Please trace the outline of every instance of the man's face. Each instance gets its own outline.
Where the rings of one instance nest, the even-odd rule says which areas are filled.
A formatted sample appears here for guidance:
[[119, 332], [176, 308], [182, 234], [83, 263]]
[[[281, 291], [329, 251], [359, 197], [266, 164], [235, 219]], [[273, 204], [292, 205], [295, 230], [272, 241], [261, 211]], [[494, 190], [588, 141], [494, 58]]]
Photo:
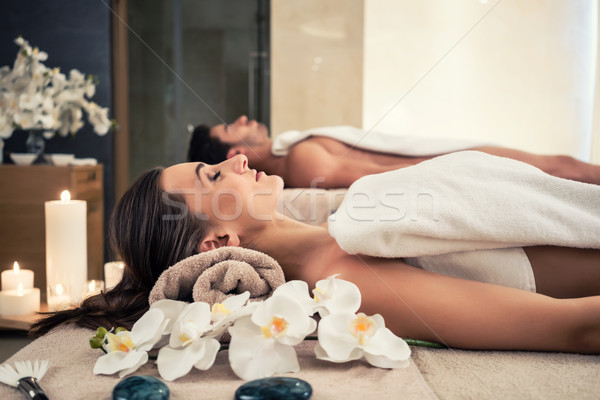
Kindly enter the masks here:
[[230, 124], [222, 124], [212, 127], [209, 135], [214, 138], [218, 138], [221, 142], [232, 145], [246, 145], [250, 146], [264, 144], [268, 139], [268, 130], [265, 125], [254, 120], [249, 120], [244, 114]]

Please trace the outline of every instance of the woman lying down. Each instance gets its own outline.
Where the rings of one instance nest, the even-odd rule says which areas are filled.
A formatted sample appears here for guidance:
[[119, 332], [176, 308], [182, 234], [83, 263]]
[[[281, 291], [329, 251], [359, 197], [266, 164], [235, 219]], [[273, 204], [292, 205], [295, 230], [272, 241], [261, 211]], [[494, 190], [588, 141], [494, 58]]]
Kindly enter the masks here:
[[401, 337], [427, 340], [467, 349], [504, 349], [600, 353], [600, 187], [553, 177], [519, 162], [472, 151], [445, 155], [405, 169], [364, 177], [351, 187], [340, 209], [330, 217], [328, 227], [307, 225], [280, 215], [276, 209], [283, 186], [282, 179], [249, 169], [246, 157], [241, 154], [217, 165], [186, 163], [148, 171], [134, 183], [117, 205], [111, 222], [115, 248], [126, 265], [122, 281], [111, 291], [89, 299], [78, 309], [63, 311], [38, 323], [33, 332], [41, 335], [60, 323], [71, 322], [94, 328], [102, 325], [130, 327], [149, 308], [148, 296], [160, 273], [186, 257], [223, 246], [241, 246], [264, 252], [280, 262], [287, 280], [301, 279], [313, 287], [317, 281], [337, 273], [358, 286], [362, 294], [362, 311], [368, 315], [379, 313], [386, 319], [386, 326]]

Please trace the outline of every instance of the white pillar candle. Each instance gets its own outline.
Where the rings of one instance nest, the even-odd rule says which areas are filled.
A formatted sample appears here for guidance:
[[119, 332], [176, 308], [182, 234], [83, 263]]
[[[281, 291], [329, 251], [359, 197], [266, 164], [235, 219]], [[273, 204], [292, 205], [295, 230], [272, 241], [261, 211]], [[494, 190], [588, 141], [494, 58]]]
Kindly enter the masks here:
[[39, 311], [40, 303], [40, 289], [36, 288], [24, 289], [20, 286], [14, 290], [4, 290], [0, 291], [0, 315], [7, 316], [16, 316], [32, 314]]
[[106, 288], [107, 290], [112, 288], [119, 283], [122, 278], [124, 267], [123, 262], [117, 261], [113, 261], [104, 264], [104, 276], [106, 284]]
[[61, 193], [61, 200], [45, 202], [46, 244], [46, 276], [48, 287], [48, 301], [50, 305], [50, 288], [55, 287], [59, 284], [63, 286], [63, 294], [70, 296], [68, 303], [82, 300], [82, 292], [87, 279], [87, 259], [86, 202], [81, 200], [70, 200], [70, 193], [66, 190]]
[[11, 290], [17, 290], [20, 284], [23, 289], [33, 289], [34, 274], [32, 270], [24, 269], [19, 269], [19, 264], [15, 261], [11, 270], [6, 270], [1, 273], [1, 287], [2, 291]]

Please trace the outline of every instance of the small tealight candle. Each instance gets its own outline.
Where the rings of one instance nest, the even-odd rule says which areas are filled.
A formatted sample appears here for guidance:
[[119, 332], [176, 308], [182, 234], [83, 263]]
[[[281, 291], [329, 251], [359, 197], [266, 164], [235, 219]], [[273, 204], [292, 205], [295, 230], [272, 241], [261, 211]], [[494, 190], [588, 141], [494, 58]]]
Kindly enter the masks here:
[[20, 269], [17, 261], [15, 261], [11, 270], [6, 270], [1, 273], [1, 287], [2, 291], [17, 290], [20, 284], [23, 290], [24, 290], [33, 288], [34, 274], [32, 270], [24, 269]]
[[84, 299], [90, 296], [100, 293], [103, 288], [104, 290], [104, 281], [100, 280], [88, 280], [85, 288], [83, 291], [83, 299]]
[[49, 311], [58, 311], [63, 310], [69, 307], [71, 302], [71, 297], [66, 289], [62, 284], [59, 283], [48, 287], [48, 299], [47, 299]]
[[113, 261], [104, 264], [104, 274], [106, 286], [107, 290], [112, 288], [121, 281], [123, 273], [124, 267], [124, 263], [119, 261]]
[[7, 316], [16, 316], [32, 314], [39, 311], [40, 303], [40, 290], [37, 288], [23, 289], [23, 285], [19, 284], [16, 290], [4, 290], [0, 291], [0, 315]]

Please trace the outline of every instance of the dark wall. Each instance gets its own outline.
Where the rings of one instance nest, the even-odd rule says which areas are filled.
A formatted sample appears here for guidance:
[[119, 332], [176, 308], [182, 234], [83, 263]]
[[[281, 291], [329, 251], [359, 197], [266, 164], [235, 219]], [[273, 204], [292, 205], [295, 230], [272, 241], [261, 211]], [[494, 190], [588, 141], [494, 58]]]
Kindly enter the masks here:
[[[66, 74], [74, 67], [86, 75], [90, 74], [98, 76], [99, 81], [93, 101], [104, 107], [109, 107], [109, 115], [112, 119], [111, 32], [111, 10], [103, 3], [110, 4], [110, 0], [54, 0], [50, 1], [30, 0], [1, 0], [0, 5], [0, 66], [13, 65], [18, 49], [13, 40], [20, 35], [32, 45], [49, 54], [44, 64], [49, 67], [60, 67], [61, 71]], [[113, 136], [116, 132], [110, 132], [104, 136], [99, 136], [94, 133], [91, 125], [87, 123], [74, 137], [61, 137], [57, 135], [46, 142], [46, 153], [73, 153], [77, 158], [92, 157], [104, 165], [104, 191], [105, 219], [112, 209], [114, 196], [113, 171]], [[26, 133], [16, 132], [9, 139], [5, 140], [5, 152], [25, 152]]]

